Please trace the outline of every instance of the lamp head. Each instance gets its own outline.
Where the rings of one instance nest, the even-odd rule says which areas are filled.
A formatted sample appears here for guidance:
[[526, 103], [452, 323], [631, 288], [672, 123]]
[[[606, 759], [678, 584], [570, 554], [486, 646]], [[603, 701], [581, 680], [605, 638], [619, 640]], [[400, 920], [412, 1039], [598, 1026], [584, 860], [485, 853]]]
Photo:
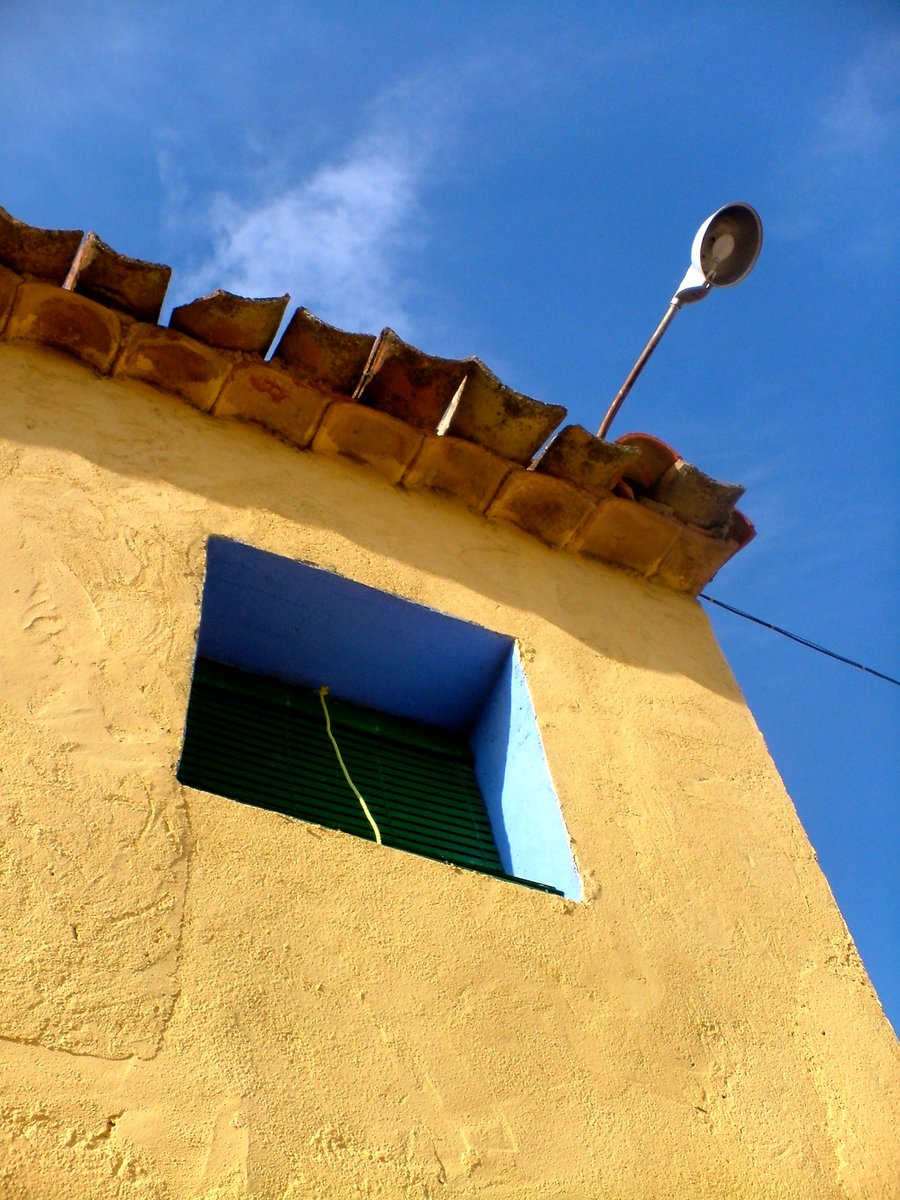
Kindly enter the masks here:
[[678, 304], [693, 302], [703, 298], [712, 287], [730, 287], [741, 281], [753, 268], [761, 251], [763, 236], [761, 219], [753, 206], [737, 202], [722, 207], [711, 215], [701, 226], [696, 235], [692, 246], [691, 265], [673, 299]]

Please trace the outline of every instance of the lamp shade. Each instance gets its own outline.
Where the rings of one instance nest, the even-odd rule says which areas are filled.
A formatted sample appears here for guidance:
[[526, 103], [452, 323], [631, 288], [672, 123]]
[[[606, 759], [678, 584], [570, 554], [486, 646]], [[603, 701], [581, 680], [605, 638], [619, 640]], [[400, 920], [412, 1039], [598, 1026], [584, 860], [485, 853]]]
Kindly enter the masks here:
[[691, 260], [693, 267], [700, 272], [707, 283], [715, 287], [728, 287], [737, 284], [753, 269], [761, 250], [763, 238], [761, 218], [752, 206], [739, 202], [726, 205], [715, 212], [700, 227], [693, 242]]

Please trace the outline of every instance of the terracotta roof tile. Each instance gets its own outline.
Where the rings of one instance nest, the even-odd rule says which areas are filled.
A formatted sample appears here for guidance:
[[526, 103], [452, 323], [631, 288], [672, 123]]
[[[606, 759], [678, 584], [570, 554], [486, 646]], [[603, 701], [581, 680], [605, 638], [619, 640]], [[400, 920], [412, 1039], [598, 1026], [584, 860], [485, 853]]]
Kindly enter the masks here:
[[739, 510], [735, 509], [732, 515], [727, 536], [738, 544], [740, 548], [749, 543], [756, 535], [756, 529], [752, 522]]
[[403, 479], [404, 486], [413, 489], [428, 489], [461, 500], [474, 512], [483, 513], [496, 495], [501, 485], [515, 467], [510, 461], [478, 445], [455, 437], [426, 434], [416, 458]]
[[717, 572], [742, 546], [737, 540], [710, 537], [688, 526], [681, 526], [676, 538], [657, 565], [655, 576], [662, 582], [676, 590], [697, 593], [712, 579]]
[[117, 315], [108, 308], [50, 283], [24, 281], [18, 288], [4, 335], [11, 340], [29, 340], [51, 345], [82, 360], [100, 372], [108, 372], [118, 351], [121, 334], [121, 323]]
[[506, 386], [477, 358], [463, 360], [466, 371], [464, 386], [441, 423], [441, 431], [478, 444], [520, 465], [526, 465], [566, 415], [565, 407], [544, 403], [526, 396]]
[[286, 371], [263, 362], [240, 362], [234, 366], [211, 410], [217, 416], [238, 418], [259, 424], [301, 448], [309, 446], [327, 406], [339, 397], [294, 377]]
[[448, 360], [425, 354], [386, 329], [379, 336], [342, 331], [297, 308], [268, 363], [261, 360], [285, 312], [288, 296], [254, 300], [219, 291], [175, 309], [169, 329], [156, 324], [170, 274], [169, 267], [124, 257], [94, 235], [34, 228], [0, 210], [0, 335], [6, 339], [38, 341], [78, 357], [96, 370], [149, 382], [214, 415], [252, 421], [301, 448], [363, 462], [393, 483], [450, 496], [491, 519], [509, 522], [552, 546], [621, 566], [681, 591], [696, 593], [756, 532], [735, 505], [744, 489], [714, 480], [686, 462], [665, 442], [646, 434], [629, 434], [609, 444], [575, 424], [561, 430], [536, 460], [534, 456], [566, 415], [563, 406], [543, 404], [508, 388], [477, 359]]
[[597, 503], [593, 497], [566, 481], [525, 469], [517, 469], [505, 482], [487, 512], [490, 518], [505, 520], [532, 534], [551, 546], [566, 547]]
[[170, 327], [217, 348], [265, 354], [274, 339], [290, 298], [288, 294], [278, 297], [259, 299], [244, 298], [222, 290], [217, 290], [211, 294], [175, 308], [170, 319]]
[[417, 428], [434, 432], [464, 381], [467, 373], [466, 364], [459, 360], [449, 360], [426, 354], [400, 339], [393, 330], [385, 328], [374, 346], [354, 395], [364, 405], [384, 411]]
[[144, 322], [154, 322], [158, 319], [171, 275], [171, 267], [132, 258], [118, 253], [105, 243], [94, 233], [89, 233], [82, 242], [72, 263], [63, 286], [71, 290]]
[[128, 330], [121, 353], [115, 365], [114, 374], [138, 379], [173, 393], [205, 412], [211, 409], [231, 369], [231, 360], [222, 353], [174, 330], [136, 322]]
[[11, 311], [18, 286], [21, 282], [21, 277], [15, 272], [0, 265], [0, 330], [2, 330]]
[[742, 486], [717, 481], [683, 460], [673, 448], [661, 440], [646, 434], [629, 434], [617, 440], [617, 445], [632, 451], [633, 456], [628, 462], [623, 473], [624, 480], [630, 485], [632, 494], [653, 502], [662, 511], [673, 513], [682, 520], [716, 536], [727, 537], [735, 505], [745, 491]]
[[675, 543], [681, 528], [677, 521], [653, 511], [641, 504], [615, 496], [601, 501], [579, 531], [572, 548], [585, 555], [626, 567], [646, 577], [654, 576], [660, 563]]
[[4, 209], [0, 207], [0, 264], [9, 268], [23, 276], [62, 285], [67, 276], [76, 253], [84, 235], [81, 230], [50, 230], [32, 226], [18, 220]]
[[570, 481], [596, 495], [607, 494], [615, 487], [628, 467], [638, 456], [638, 451], [630, 446], [623, 446], [603, 440], [578, 425], [570, 425], [561, 430], [548, 445], [536, 464], [537, 471]]
[[272, 355], [273, 364], [282, 364], [309, 379], [323, 384], [331, 391], [347, 397], [353, 396], [376, 340], [373, 334], [347, 333], [317, 318], [305, 308], [297, 308]]
[[388, 414], [347, 401], [340, 401], [333, 404], [326, 410], [312, 443], [313, 450], [319, 453], [332, 455], [341, 454], [372, 467], [392, 483], [399, 483], [419, 450], [423, 435], [408, 424]]
[[660, 439], [648, 434], [634, 433], [617, 438], [615, 445], [630, 448], [633, 452], [622, 475], [629, 482], [646, 491], [651, 491], [664, 474], [679, 458], [677, 451]]
[[727, 534], [734, 507], [746, 490], [741, 486], [716, 481], [698, 469], [679, 458], [664, 474], [653, 489], [653, 498], [670, 506], [681, 519], [708, 531]]

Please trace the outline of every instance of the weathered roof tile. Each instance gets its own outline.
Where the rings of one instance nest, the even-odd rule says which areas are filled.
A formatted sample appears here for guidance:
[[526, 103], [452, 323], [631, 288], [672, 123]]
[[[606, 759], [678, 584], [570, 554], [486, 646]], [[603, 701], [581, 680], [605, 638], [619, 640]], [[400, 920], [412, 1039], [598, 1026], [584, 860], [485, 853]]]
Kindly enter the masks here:
[[540, 403], [507, 387], [477, 359], [450, 360], [425, 354], [385, 328], [380, 335], [347, 333], [320, 320], [303, 308], [295, 311], [269, 362], [261, 360], [280, 323], [289, 297], [248, 299], [221, 290], [175, 309], [168, 329], [156, 324], [170, 275], [169, 267], [120, 256], [94, 234], [34, 228], [0, 210], [0, 330], [5, 339], [38, 341], [75, 355], [95, 369], [149, 382], [214, 415], [252, 421], [299, 447], [364, 462], [393, 483], [454, 497], [488, 518], [510, 522], [552, 546], [621, 566], [694, 595], [756, 532], [735, 505], [744, 489], [715, 480], [683, 461], [671, 446], [647, 434], [629, 434], [610, 444], [577, 425], [568, 425], [535, 457], [566, 414], [564, 407]]
[[482, 447], [455, 437], [426, 434], [419, 453], [403, 479], [404, 485], [412, 489], [427, 489], [461, 500], [474, 512], [483, 513], [494, 497], [503, 482], [514, 468], [512, 463]]
[[256, 423], [280, 435], [300, 448], [305, 448], [311, 440], [326, 408], [336, 397], [322, 389], [296, 379], [288, 372], [265, 363], [236, 363], [216, 400], [212, 412], [217, 416], [240, 418]]
[[302, 306], [295, 311], [272, 356], [273, 363], [280, 363], [308, 379], [322, 383], [331, 391], [347, 397], [352, 396], [360, 380], [376, 339], [372, 334], [348, 333], [317, 318]]
[[631, 462], [639, 456], [636, 449], [603, 440], [578, 425], [568, 425], [557, 434], [534, 466], [537, 471], [568, 480], [597, 495], [605, 494], [614, 488]]
[[740, 544], [735, 540], [712, 537], [688, 526], [681, 526], [676, 538], [659, 562], [654, 573], [655, 577], [673, 589], [696, 594], [710, 581], [717, 572], [740, 548]]
[[735, 505], [744, 492], [742, 485], [719, 482], [684, 461], [672, 447], [651, 435], [634, 433], [618, 439], [616, 444], [631, 451], [632, 455], [623, 472], [624, 480], [631, 484], [638, 494], [655, 502], [684, 521], [721, 536], [726, 536]]
[[313, 450], [321, 454], [343, 455], [372, 467], [392, 483], [399, 483], [418, 451], [422, 441], [422, 434], [396, 418], [374, 409], [366, 408], [349, 401], [337, 401], [326, 410], [312, 443]]
[[579, 531], [570, 548], [584, 555], [626, 567], [648, 577], [653, 575], [677, 538], [681, 527], [677, 521], [654, 511], [641, 504], [616, 496], [612, 496], [599, 502], [595, 510]]
[[5, 336], [11, 340], [17, 339], [35, 341], [53, 346], [79, 358], [100, 372], [108, 372], [118, 351], [121, 334], [121, 323], [116, 314], [106, 307], [62, 289], [54, 284], [39, 282], [23, 282], [16, 291], [14, 304], [5, 329]]
[[525, 469], [517, 469], [506, 481], [487, 511], [489, 518], [507, 520], [552, 546], [565, 548], [596, 504], [595, 499], [566, 481]]
[[134, 323], [128, 331], [121, 354], [115, 365], [114, 374], [139, 379], [175, 394], [203, 411], [211, 409], [230, 371], [232, 361], [227, 356], [177, 331], [143, 323]]
[[82, 242], [64, 282], [64, 287], [144, 322], [154, 322], [158, 319], [171, 275], [171, 268], [165, 265], [132, 258], [119, 253], [106, 244], [94, 233], [89, 233]]
[[705, 529], [719, 532], [724, 536], [727, 532], [735, 506], [745, 490], [742, 486], [717, 481], [679, 458], [662, 476], [655, 485], [652, 494], [655, 499], [669, 505], [682, 520]]
[[59, 285], [63, 283], [67, 276], [76, 253], [84, 235], [82, 230], [56, 230], [40, 228], [23, 223], [0, 206], [0, 263], [21, 275]]
[[462, 360], [466, 370], [465, 383], [453, 407], [446, 414], [441, 431], [478, 444], [520, 465], [526, 465], [566, 415], [566, 409], [559, 405], [548, 404], [528, 397], [506, 386], [477, 358]]
[[217, 290], [211, 294], [175, 308], [170, 319], [170, 326], [214, 347], [232, 350], [265, 354], [274, 339], [290, 298], [288, 294], [278, 297], [259, 299], [244, 298], [223, 290]]
[[377, 340], [354, 396], [364, 405], [379, 409], [417, 428], [434, 432], [466, 377], [466, 364], [459, 360], [450, 360], [428, 355], [400, 339], [392, 330], [386, 328]]
[[21, 282], [21, 277], [15, 272], [0, 265], [0, 331], [2, 331], [12, 308], [17, 288]]

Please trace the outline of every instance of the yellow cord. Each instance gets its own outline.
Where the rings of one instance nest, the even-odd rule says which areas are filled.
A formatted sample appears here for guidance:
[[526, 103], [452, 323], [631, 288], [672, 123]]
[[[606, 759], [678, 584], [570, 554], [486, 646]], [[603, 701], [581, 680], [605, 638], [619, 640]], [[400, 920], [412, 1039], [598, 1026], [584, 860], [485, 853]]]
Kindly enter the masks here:
[[332, 731], [330, 719], [325, 697], [329, 690], [327, 686], [322, 686], [318, 692], [325, 717], [327, 734], [335, 751], [336, 756], [347, 783], [358, 800], [368, 821], [371, 826], [378, 844], [382, 844], [382, 838], [378, 826], [373, 818], [364, 798], [355, 785], [351, 778], [343, 759], [338, 745]]

